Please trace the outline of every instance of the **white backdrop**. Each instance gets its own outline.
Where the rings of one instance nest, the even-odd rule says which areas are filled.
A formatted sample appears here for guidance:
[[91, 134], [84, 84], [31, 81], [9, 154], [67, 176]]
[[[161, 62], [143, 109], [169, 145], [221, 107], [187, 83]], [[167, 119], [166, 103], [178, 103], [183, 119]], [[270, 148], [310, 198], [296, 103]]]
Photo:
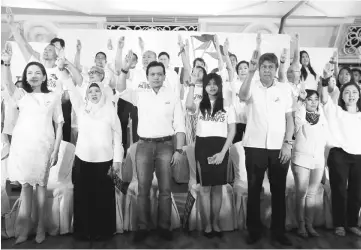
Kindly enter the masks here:
[[310, 60], [311, 65], [314, 70], [318, 76], [322, 75], [323, 69], [325, 65], [330, 59], [333, 55], [334, 51], [338, 50], [336, 49], [338, 48], [325, 48], [307, 47], [301, 47], [300, 50], [304, 50], [309, 54]]
[[[194, 35], [208, 34], [195, 32], [139, 31], [107, 30], [71, 29], [65, 29], [59, 31], [58, 37], [63, 38], [66, 43], [65, 55], [72, 62], [76, 51], [76, 45], [77, 39], [81, 40], [82, 45], [81, 60], [81, 64], [88, 67], [94, 64], [94, 57], [97, 52], [102, 51], [106, 53], [108, 58], [108, 62], [114, 60], [119, 37], [125, 36], [125, 44], [123, 57], [130, 48], [138, 55], [139, 59], [137, 67], [141, 67], [141, 60], [140, 49], [138, 43], [138, 37], [142, 37], [145, 43], [145, 50], [154, 50], [157, 54], [164, 50], [171, 56], [171, 67], [177, 67], [182, 66], [181, 59], [178, 55], [179, 49], [178, 44], [178, 34], [181, 34], [183, 40], [189, 39], [191, 61], [194, 57], [199, 57], [203, 56], [207, 64], [209, 71], [218, 67], [218, 62], [202, 50], [196, 50], [193, 54], [193, 48], [196, 48], [203, 43], [194, 38], [189, 38]], [[227, 37], [230, 43], [230, 47], [229, 51], [237, 55], [239, 61], [244, 60], [249, 61], [256, 46], [256, 34], [222, 33], [218, 33], [220, 43], [222, 46]], [[262, 53], [267, 52], [273, 52], [279, 57], [284, 47], [289, 49], [290, 39], [289, 35], [270, 35], [266, 34], [262, 36], [262, 43], [261, 47]], [[13, 49], [13, 54], [12, 69], [14, 78], [21, 75], [26, 63], [17, 45], [12, 41]], [[35, 50], [42, 53], [46, 43], [30, 43]], [[108, 39], [112, 39], [113, 50], [107, 50]], [[214, 52], [213, 44], [207, 50], [207, 52]], [[211, 35], [216, 33], [207, 33]]]

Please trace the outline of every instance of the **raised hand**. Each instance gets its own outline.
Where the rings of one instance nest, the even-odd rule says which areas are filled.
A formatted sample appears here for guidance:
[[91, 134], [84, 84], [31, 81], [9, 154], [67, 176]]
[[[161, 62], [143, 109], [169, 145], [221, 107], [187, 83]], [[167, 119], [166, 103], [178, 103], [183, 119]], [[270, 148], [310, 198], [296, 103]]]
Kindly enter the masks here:
[[179, 33], [178, 38], [178, 43], [177, 43], [180, 48], [180, 50], [183, 50], [184, 46], [185, 48], [185, 43], [184, 45], [182, 37]]
[[109, 50], [113, 50], [113, 47], [111, 38], [109, 38], [107, 44], [108, 51]]
[[327, 63], [324, 68], [323, 71], [323, 78], [326, 79], [332, 76], [334, 71], [334, 68], [332, 64], [331, 63]]
[[185, 50], [188, 54], [189, 52], [189, 41], [187, 38], [185, 41]]
[[257, 50], [260, 50], [262, 40], [261, 35], [262, 34], [258, 33], [256, 38]]
[[129, 71], [130, 68], [132, 64], [132, 60], [133, 54], [132, 50], [129, 50], [129, 51], [125, 58], [123, 62], [123, 68], [125, 71]]
[[301, 87], [299, 94], [299, 98], [303, 100], [305, 100], [307, 96], [307, 93], [305, 89]]
[[80, 40], [78, 38], [77, 41], [76, 48], [77, 52], [80, 52], [82, 48], [82, 45]]
[[249, 68], [249, 72], [255, 72], [257, 69], [258, 62], [260, 55], [259, 51], [257, 50], [255, 50], [252, 55], [252, 59], [250, 61]]
[[64, 67], [65, 67], [67, 63], [66, 64], [66, 59], [62, 57], [59, 57], [57, 60], [57, 65], [59, 69], [64, 69]]
[[10, 43], [8, 41], [5, 45], [5, 47], [2, 53], [1, 58], [5, 63], [9, 63], [11, 62], [12, 54], [12, 47]]
[[118, 41], [118, 47], [119, 49], [123, 49], [124, 47], [125, 41], [125, 37], [123, 36], [121, 36]]
[[6, 7], [6, 20], [7, 22], [10, 26], [14, 24], [14, 16], [10, 7]]
[[144, 50], [145, 46], [145, 44], [142, 38], [140, 37], [138, 37], [139, 45], [142, 51]]
[[225, 55], [227, 55], [229, 51], [229, 41], [227, 37], [226, 39], [223, 46], [223, 51]]
[[335, 51], [334, 51], [333, 55], [330, 59], [330, 63], [333, 64], [337, 64], [338, 54], [337, 50]]
[[288, 52], [287, 48], [284, 48], [281, 54], [280, 58], [280, 62], [283, 63], [287, 60], [287, 53], [288, 55], [287, 51]]
[[218, 36], [217, 33], [214, 37], [214, 41], [217, 48], [219, 48], [220, 45]]

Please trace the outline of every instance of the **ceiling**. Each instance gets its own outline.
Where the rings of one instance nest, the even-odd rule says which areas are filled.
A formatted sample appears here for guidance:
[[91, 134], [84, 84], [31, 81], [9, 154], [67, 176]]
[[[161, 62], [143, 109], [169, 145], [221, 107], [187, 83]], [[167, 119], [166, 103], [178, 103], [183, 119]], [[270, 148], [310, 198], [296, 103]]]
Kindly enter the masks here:
[[[166, 16], [195, 16], [199, 17], [234, 16], [251, 16], [274, 17], [281, 17], [293, 8], [299, 1], [282, 1], [260, 0], [2, 0], [1, 7], [8, 6], [18, 8], [25, 8], [27, 13], [31, 14], [35, 11], [41, 9], [54, 10], [80, 13], [84, 15], [101, 16], [107, 17], [112, 16], [133, 16], [137, 15], [146, 16], [155, 16], [159, 15]], [[361, 16], [361, 0], [343, 0], [335, 1], [309, 0], [299, 7], [291, 16], [314, 17], [354, 17]], [[4, 13], [4, 7], [1, 12]], [[44, 14], [49, 14], [45, 11]]]

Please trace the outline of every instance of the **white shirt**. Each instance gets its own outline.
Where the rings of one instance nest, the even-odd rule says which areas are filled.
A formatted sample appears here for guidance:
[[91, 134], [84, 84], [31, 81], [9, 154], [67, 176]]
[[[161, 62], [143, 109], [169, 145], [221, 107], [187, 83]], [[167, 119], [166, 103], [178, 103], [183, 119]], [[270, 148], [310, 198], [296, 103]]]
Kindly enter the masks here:
[[174, 70], [173, 68], [167, 68], [166, 71], [166, 81], [173, 90], [176, 95], [179, 96], [180, 96], [180, 79], [178, 75]]
[[85, 104], [80, 94], [74, 85], [71, 79], [64, 82], [68, 86], [70, 98], [73, 108], [76, 113], [78, 124], [78, 136], [75, 154], [82, 160], [88, 162], [103, 162], [113, 160], [113, 162], [122, 162], [123, 156], [122, 137], [120, 121], [117, 115], [114, 111], [114, 107], [106, 102], [102, 108], [97, 112], [96, 116], [88, 114], [84, 109]]
[[2, 112], [5, 112], [4, 121], [4, 125], [2, 133], [10, 135], [12, 135], [12, 132], [16, 124], [19, 115], [19, 111], [17, 106], [13, 99], [9, 95], [7, 88], [5, 87], [1, 94], [1, 96], [4, 100], [4, 106], [5, 110]]
[[303, 80], [305, 84], [305, 88], [307, 89], [316, 90], [317, 92], [318, 84], [318, 78], [317, 74], [316, 77], [312, 74], [311, 73], [307, 67], [305, 67], [306, 70], [308, 74], [307, 73], [307, 77], [306, 79], [302, 79], [302, 82]]
[[297, 109], [295, 113], [295, 137], [296, 137], [294, 145], [292, 152], [292, 162], [300, 166], [310, 169], [319, 168], [323, 168], [325, 159], [324, 154], [326, 144], [328, 136], [328, 129], [327, 122], [321, 109], [319, 110], [320, 114], [319, 120], [316, 124], [312, 125], [306, 121], [306, 108], [304, 104]]
[[[219, 110], [213, 117], [206, 112], [204, 117], [199, 108], [199, 102], [197, 105], [197, 109], [196, 113], [198, 114], [198, 119], [196, 131], [197, 136], [202, 137], [222, 137], [227, 138], [228, 132], [228, 124], [236, 123], [236, 119], [235, 110], [232, 104], [228, 105], [224, 104], [224, 108], [225, 112]], [[211, 101], [212, 108], [211, 113], [213, 112], [213, 108], [214, 102]]]
[[236, 123], [242, 123], [246, 124], [247, 122], [247, 106], [246, 102], [240, 101], [239, 96], [239, 91], [243, 83], [238, 79], [230, 83], [231, 89], [231, 97], [232, 103], [235, 109], [236, 115]]
[[151, 138], [156, 138], [174, 135], [176, 133], [185, 133], [184, 116], [181, 105], [180, 98], [175, 95], [171, 88], [164, 86], [162, 86], [157, 94], [155, 93], [153, 89], [127, 89], [118, 95], [119, 97], [131, 103], [138, 108], [138, 128], [137, 132], [140, 137]]
[[244, 147], [248, 147], [279, 150], [282, 146], [286, 130], [286, 113], [292, 112], [292, 94], [285, 84], [279, 83], [276, 79], [271, 87], [267, 88], [263, 86], [259, 79], [251, 83], [250, 94], [247, 103], [247, 126], [243, 140]]
[[346, 152], [350, 154], [361, 155], [361, 112], [357, 112], [356, 115], [343, 110], [340, 106], [336, 106], [332, 100], [328, 100], [328, 102], [324, 106], [324, 111], [328, 122], [331, 135], [330, 141], [331, 147], [337, 147], [341, 148]]

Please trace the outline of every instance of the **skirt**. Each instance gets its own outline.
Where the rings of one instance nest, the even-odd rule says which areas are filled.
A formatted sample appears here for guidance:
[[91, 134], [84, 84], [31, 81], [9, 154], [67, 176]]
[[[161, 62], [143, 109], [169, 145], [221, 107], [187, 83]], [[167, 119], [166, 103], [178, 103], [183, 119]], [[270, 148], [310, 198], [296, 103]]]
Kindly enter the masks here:
[[227, 184], [227, 173], [229, 152], [226, 153], [222, 163], [220, 165], [208, 164], [208, 158], [221, 151], [227, 139], [223, 137], [198, 137], [197, 135], [195, 145], [195, 156], [197, 164], [196, 172], [197, 182], [201, 184], [201, 186], [214, 186], [223, 185]]
[[72, 179], [74, 186], [74, 237], [81, 239], [94, 239], [111, 237], [116, 231], [116, 213], [115, 188], [112, 179], [107, 174], [109, 169], [112, 165], [112, 161], [102, 162], [96, 163], [83, 161], [76, 156], [75, 163], [72, 174]]

